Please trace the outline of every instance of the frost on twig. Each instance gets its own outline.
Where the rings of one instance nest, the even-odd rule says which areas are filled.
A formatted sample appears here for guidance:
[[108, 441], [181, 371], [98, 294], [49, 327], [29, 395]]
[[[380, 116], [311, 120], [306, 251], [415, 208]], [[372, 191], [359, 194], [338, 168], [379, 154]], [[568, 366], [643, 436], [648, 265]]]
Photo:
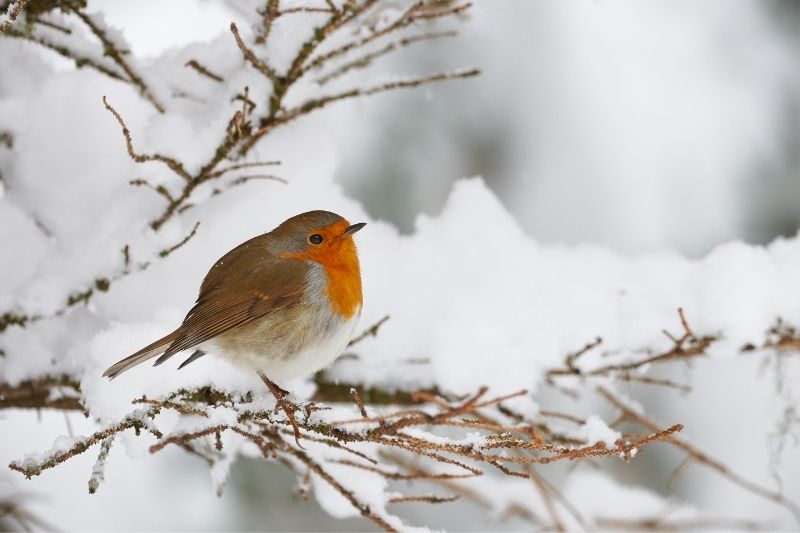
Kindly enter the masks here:
[[695, 357], [704, 356], [708, 348], [717, 338], [709, 336], [701, 338], [695, 337], [688, 325], [683, 309], [677, 309], [683, 331], [681, 337], [675, 337], [666, 330], [662, 332], [672, 341], [673, 345], [670, 349], [654, 355], [649, 355], [631, 360], [604, 364], [591, 368], [585, 369], [578, 365], [578, 359], [601, 345], [602, 341], [600, 337], [587, 344], [580, 350], [566, 357], [564, 367], [549, 370], [546, 374], [546, 380], [549, 385], [557, 386], [557, 378], [571, 376], [583, 379], [610, 377], [623, 381], [631, 381], [671, 387], [683, 391], [690, 390], [688, 386], [644, 375], [640, 370], [645, 369], [651, 365], [671, 361], [688, 361]]
[[[621, 381], [665, 386], [686, 392], [690, 386], [648, 376], [645, 372], [653, 365], [689, 361], [697, 357], [705, 356], [708, 349], [719, 338], [709, 336], [698, 338], [691, 329], [683, 309], [678, 309], [678, 317], [683, 333], [678, 337], [664, 329], [663, 333], [673, 342], [670, 349], [655, 354], [647, 353], [642, 357], [584, 368], [577, 363], [579, 359], [598, 347], [602, 342], [601, 337], [587, 344], [580, 350], [566, 357], [564, 367], [552, 369], [546, 373], [546, 383], [570, 395], [577, 395], [574, 390], [565, 388], [558, 383], [559, 378], [570, 376], [579, 378], [584, 385], [594, 386], [597, 393], [621, 412], [613, 425], [630, 422], [649, 432], [661, 427], [637, 408], [630, 405], [606, 385], [605, 379], [611, 378]], [[676, 468], [668, 483], [673, 484], [679, 475], [693, 462], [713, 470], [731, 482], [759, 496], [772, 501], [788, 509], [800, 523], [800, 505], [789, 500], [779, 491], [769, 489], [742, 477], [716, 459], [685, 440], [671, 435], [665, 441], [685, 453], [686, 457]], [[767, 332], [767, 339], [761, 344], [761, 349], [796, 349], [799, 345], [795, 329], [786, 326], [779, 320], [776, 325]], [[752, 352], [757, 348], [751, 344], [741, 348], [742, 353]]]
[[[69, 442], [59, 442], [52, 451], [16, 461], [9, 466], [29, 477], [38, 475], [97, 444], [101, 446], [89, 487], [98, 487], [111, 439], [121, 432], [146, 430], [152, 454], [174, 445], [204, 461], [215, 473], [228, 468], [237, 454], [249, 447], [262, 458], [279, 462], [294, 469], [303, 488], [316, 478], [340, 493], [366, 518], [387, 529], [398, 529], [389, 509], [403, 503], [445, 504], [458, 498], [491, 508], [493, 504], [465, 483], [476, 477], [497, 475], [530, 480], [545, 502], [543, 514], [511, 506], [504, 511], [548, 529], [559, 529], [565, 513], [589, 527], [586, 517], [540, 473], [548, 464], [611, 457], [632, 461], [655, 440], [677, 448], [688, 457], [681, 468], [695, 463], [715, 471], [734, 484], [797, 513], [797, 506], [779, 493], [746, 479], [680, 436], [681, 424], [661, 425], [633, 406], [612, 388], [613, 381], [627, 382], [626, 373], [633, 368], [645, 373], [652, 366], [667, 365], [702, 355], [713, 339], [696, 339], [681, 311], [681, 322], [684, 332], [667, 352], [655, 354], [648, 352], [626, 362], [604, 363], [591, 370], [589, 358], [601, 343], [597, 339], [564, 358], [564, 365], [549, 373], [553, 387], [566, 376], [578, 376], [583, 390], [596, 392], [620, 412], [610, 423], [557, 410], [540, 409], [535, 417], [515, 410], [514, 400], [528, 395], [527, 391], [491, 396], [485, 387], [468, 396], [455, 396], [439, 390], [388, 391], [351, 384], [326, 382], [323, 374], [316, 376], [317, 392], [311, 401], [300, 403], [286, 402], [279, 408], [266, 393], [235, 395], [210, 388], [182, 389], [158, 398], [138, 397], [130, 415], [89, 435]], [[350, 486], [339, 467], [354, 469], [388, 480], [435, 484], [443, 493], [386, 493], [383, 508], [366, 505], [358, 486]], [[170, 433], [159, 429], [160, 416], [169, 410], [186, 420]], [[644, 432], [621, 434], [614, 429], [624, 422], [638, 427]], [[385, 317], [369, 328], [358, 339], [377, 332]], [[764, 346], [773, 346], [775, 335], [770, 335]], [[787, 332], [782, 343], [789, 343]]]
[[101, 442], [99, 454], [92, 471], [88, 484], [88, 489], [90, 494], [94, 494], [105, 479], [105, 467], [109, 452], [115, 436], [112, 436]]
[[86, 451], [97, 443], [103, 442], [121, 432], [131, 429], [138, 435], [143, 428], [159, 438], [162, 434], [150, 424], [150, 420], [157, 412], [153, 409], [148, 410], [136, 409], [117, 423], [108, 426], [88, 436], [75, 439], [61, 439], [56, 443], [51, 451], [41, 454], [28, 455], [23, 461], [15, 461], [9, 464], [9, 468], [22, 473], [28, 478], [41, 474], [44, 470], [55, 467], [69, 459]]
[[[685, 440], [674, 436], [668, 436], [664, 440], [687, 454], [685, 459], [677, 468], [684, 468], [694, 462], [711, 469], [735, 484], [750, 492], [781, 505], [791, 512], [800, 523], [800, 505], [788, 499], [780, 492], [766, 488], [759, 484], [744, 478], [716, 459], [705, 453]], [[620, 420], [631, 422], [647, 430], [659, 427], [657, 423], [638, 412], [638, 410], [626, 404], [625, 401], [603, 386], [599, 386], [596, 391], [616, 408], [620, 410]]]
[[7, 4], [5, 13], [0, 13], [0, 33], [8, 31], [24, 9], [28, 1], [29, 0], [16, 0]]
[[[303, 477], [308, 469], [343, 495], [367, 518], [387, 529], [394, 529], [385, 521], [384, 510], [372, 509], [363, 502], [357, 490], [327, 471], [324, 449], [338, 450], [340, 459], [335, 463], [395, 479], [402, 475], [381, 467], [380, 450], [393, 450], [425, 462], [426, 473], [406, 473], [403, 479], [454, 479], [484, 475], [487, 468], [517, 477], [530, 477], [524, 467], [591, 457], [613, 457], [630, 458], [632, 451], [658, 440], [663, 440], [682, 429], [678, 424], [641, 435], [625, 435], [612, 445], [545, 439], [532, 422], [515, 420], [502, 412], [503, 402], [524, 395], [526, 391], [487, 398], [489, 391], [485, 388], [466, 398], [456, 399], [425, 393], [412, 395], [418, 403], [412, 408], [389, 408], [377, 416], [368, 417], [364, 409], [360, 418], [344, 418], [339, 410], [329, 413], [313, 402], [289, 405], [298, 423], [298, 440], [307, 451], [297, 446], [291, 419], [284, 411], [277, 411], [265, 399], [251, 396], [237, 398], [214, 390], [181, 390], [160, 399], [141, 398], [134, 403], [148, 407], [136, 409], [121, 421], [71, 443], [57, 445], [54, 450], [13, 462], [8, 466], [28, 477], [39, 475], [97, 444], [102, 446], [90, 483], [90, 491], [98, 487], [111, 438], [122, 432], [147, 430], [156, 439], [150, 447], [151, 454], [173, 445], [201, 454], [201, 450], [215, 448], [219, 453], [226, 452], [220, 435], [235, 435], [254, 446], [264, 458], [304, 466], [296, 472]], [[196, 420], [192, 428], [164, 434], [158, 428], [159, 415], [167, 409]], [[445, 503], [456, 498], [413, 495], [387, 496], [386, 504], [417, 501]], [[453, 430], [460, 430], [462, 437], [445, 437]], [[218, 459], [207, 454], [203, 456], [212, 466]]]

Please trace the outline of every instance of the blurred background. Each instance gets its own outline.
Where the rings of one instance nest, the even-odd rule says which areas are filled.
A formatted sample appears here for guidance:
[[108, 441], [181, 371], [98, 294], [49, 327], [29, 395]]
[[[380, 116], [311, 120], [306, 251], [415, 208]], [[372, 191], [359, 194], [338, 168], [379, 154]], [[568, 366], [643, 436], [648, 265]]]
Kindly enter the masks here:
[[359, 142], [351, 144], [339, 175], [345, 186], [377, 215], [387, 216], [405, 230], [410, 230], [416, 212], [436, 212], [446, 196], [452, 179], [481, 174], [532, 237], [544, 242], [596, 243], [626, 252], [671, 248], [692, 256], [702, 255], [715, 245], [735, 238], [763, 244], [780, 235], [794, 235], [800, 220], [800, 194], [798, 116], [800, 105], [797, 27], [800, 3], [787, 1], [588, 1], [566, 2], [523, 0], [476, 3], [474, 16], [459, 39], [409, 51], [403, 60], [428, 69], [475, 63], [484, 71], [480, 79], [436, 87], [425, 101], [415, 93], [369, 103], [370, 112], [357, 115], [364, 121]]
[[[800, 224], [800, 3], [789, 0], [574, 0], [478, 0], [459, 38], [434, 42], [390, 56], [383, 69], [400, 74], [438, 71], [456, 66], [478, 66], [484, 73], [478, 78], [341, 104], [328, 116], [349, 118], [339, 136], [337, 180], [375, 218], [387, 220], [409, 234], [419, 213], [438, 213], [456, 179], [481, 175], [529, 235], [542, 243], [592, 243], [630, 254], [666, 250], [698, 258], [719, 244], [737, 239], [759, 244], [795, 234]], [[158, 457], [157, 466], [199, 478], [190, 495], [196, 509], [213, 506], [226, 509], [226, 516], [198, 513], [195, 521], [161, 524], [167, 528], [230, 527], [233, 514], [240, 529], [350, 529], [370, 527], [363, 521], [331, 521], [312, 503], [303, 503], [285, 489], [295, 481], [281, 466], [246, 460], [237, 463], [223, 499], [216, 503], [204, 470], [184, 457], [169, 465]], [[135, 55], [147, 60], [172, 48], [224, 34], [236, 13], [236, 1], [186, 0], [158, 1], [92, 0], [89, 8], [104, 12], [107, 24], [121, 28]], [[702, 413], [692, 409], [692, 401], [714, 402], [715, 397], [665, 400], [658, 391], [650, 393], [647, 407], [655, 413], [714, 428], [716, 408]], [[740, 495], [735, 487], [728, 493], [709, 493], [689, 475], [680, 496], [723, 513]], [[732, 386], [766, 397], [774, 382], [766, 378], [756, 390], [748, 387], [759, 361], [733, 361], [723, 375]], [[644, 484], [654, 471], [662, 481], [679, 457], [653, 456], [636, 471], [619, 469], [617, 475]], [[767, 457], [766, 428], [728, 444], [731, 453]], [[435, 510], [414, 509], [412, 522], [444, 527]], [[80, 458], [55, 479], [70, 479], [91, 467], [92, 458]], [[463, 508], [462, 527], [486, 528], [485, 517]], [[712, 381], [722, 374], [700, 364], [694, 379]], [[87, 529], [107, 523], [100, 517], [84, 517]], [[117, 488], [111, 483], [98, 498], [114, 499]], [[148, 527], [147, 515], [126, 527]], [[154, 475], [139, 482], [170, 483]], [[760, 515], [760, 509], [742, 508], [743, 515]], [[666, 494], [663, 484], [650, 488]], [[337, 128], [333, 117], [325, 124]]]
[[[406, 49], [385, 59], [385, 70], [401, 74], [435, 71], [464, 65], [481, 67], [482, 77], [340, 105], [334, 112], [349, 118], [340, 135], [338, 180], [377, 218], [388, 220], [410, 233], [417, 213], [438, 213], [455, 179], [481, 175], [531, 236], [543, 242], [595, 243], [625, 252], [671, 249], [695, 257], [730, 239], [764, 244], [781, 235], [794, 235], [800, 224], [800, 45], [800, 4], [789, 0], [693, 0], [608, 1], [478, 0], [460, 36]], [[227, 31], [227, 22], [237, 15], [227, 4], [208, 0], [178, 0], [158, 6], [159, 18], [146, 17], [148, 3], [107, 0], [88, 2], [105, 13], [108, 22], [122, 29], [136, 55], [148, 57], [195, 40], [208, 40]], [[194, 13], [189, 25], [184, 13]]]

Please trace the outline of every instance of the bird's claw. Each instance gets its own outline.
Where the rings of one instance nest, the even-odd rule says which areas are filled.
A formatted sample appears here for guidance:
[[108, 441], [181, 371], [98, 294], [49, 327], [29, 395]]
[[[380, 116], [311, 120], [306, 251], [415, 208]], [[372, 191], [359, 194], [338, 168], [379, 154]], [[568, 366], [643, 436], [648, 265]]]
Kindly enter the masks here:
[[258, 375], [276, 399], [276, 407], [280, 407], [284, 412], [289, 422], [293, 429], [295, 441], [299, 448], [305, 450], [305, 449], [300, 443], [301, 434], [299, 425], [294, 414], [299, 408], [296, 404], [286, 399], [290, 392], [282, 388], [277, 385], [259, 370]]

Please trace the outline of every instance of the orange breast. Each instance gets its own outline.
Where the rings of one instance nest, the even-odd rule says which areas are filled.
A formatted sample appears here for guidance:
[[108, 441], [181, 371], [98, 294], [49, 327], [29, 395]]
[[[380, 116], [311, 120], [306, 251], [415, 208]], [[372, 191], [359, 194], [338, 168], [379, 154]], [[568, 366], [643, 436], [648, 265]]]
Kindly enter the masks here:
[[302, 253], [288, 253], [283, 256], [314, 261], [324, 267], [328, 282], [326, 291], [334, 311], [346, 319], [353, 317], [360, 309], [362, 305], [362, 290], [359, 261], [354, 240], [350, 236], [343, 238], [339, 237], [349, 225], [346, 220], [342, 220], [318, 231], [326, 237], [326, 245], [318, 247], [311, 247]]
[[362, 304], [362, 288], [357, 256], [355, 258], [355, 270], [349, 269], [336, 268], [323, 264], [328, 280], [327, 292], [330, 299], [333, 310], [347, 319], [351, 318], [355, 313], [359, 311]]

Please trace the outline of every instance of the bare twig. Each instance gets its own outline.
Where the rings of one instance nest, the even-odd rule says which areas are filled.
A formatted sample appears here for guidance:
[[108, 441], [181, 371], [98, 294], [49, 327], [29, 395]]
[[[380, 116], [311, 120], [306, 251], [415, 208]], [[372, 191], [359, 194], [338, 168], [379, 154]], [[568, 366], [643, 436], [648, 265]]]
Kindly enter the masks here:
[[65, 5], [83, 22], [98, 39], [103, 46], [104, 54], [110, 58], [125, 74], [128, 81], [138, 89], [141, 95], [153, 105], [159, 113], [164, 113], [165, 109], [163, 105], [155, 96], [152, 91], [144, 81], [142, 77], [130, 64], [124, 57], [120, 46], [114, 42], [103, 27], [89, 15], [69, 1]]
[[152, 161], [157, 161], [162, 163], [179, 176], [185, 180], [191, 181], [192, 177], [184, 168], [180, 162], [173, 158], [159, 154], [140, 154], [135, 151], [132, 141], [130, 131], [119, 113], [110, 104], [104, 95], [102, 100], [105, 107], [116, 119], [122, 130], [129, 156], [136, 162], [141, 163]]
[[198, 220], [195, 224], [189, 234], [186, 235], [182, 240], [175, 244], [167, 248], [161, 250], [158, 255], [163, 258], [168, 256], [172, 253], [186, 244], [190, 240], [194, 237], [199, 227], [200, 223]]
[[321, 86], [351, 71], [368, 67], [377, 59], [396, 51], [401, 48], [407, 47], [413, 44], [428, 41], [446, 38], [454, 37], [458, 35], [456, 31], [446, 31], [444, 32], [435, 32], [408, 37], [404, 38], [388, 44], [382, 48], [373, 52], [367, 53], [360, 57], [347, 62], [339, 66], [330, 72], [320, 77], [316, 80]]
[[396, 496], [388, 499], [387, 503], [391, 504], [406, 503], [421, 503], [438, 504], [454, 502], [460, 498], [460, 495], [445, 496], [445, 497], [433, 495], [407, 495], [403, 496]]
[[193, 69], [202, 75], [219, 83], [224, 83], [224, 78], [221, 76], [212, 72], [206, 67], [201, 64], [196, 60], [192, 59], [185, 64], [185, 66]]
[[358, 40], [349, 42], [315, 58], [304, 68], [304, 73], [319, 69], [331, 61], [344, 56], [353, 51], [364, 47], [386, 36], [399, 31], [421, 20], [431, 20], [464, 13], [471, 7], [470, 3], [463, 4], [437, 11], [424, 11], [424, 2], [417, 1], [392, 23], [380, 30]]
[[[432, 75], [389, 82], [366, 88], [358, 88], [310, 100], [297, 107], [286, 110], [277, 117], [275, 125], [287, 123], [299, 117], [338, 101], [354, 98], [368, 96], [399, 89], [416, 88], [423, 85], [436, 82], [474, 77], [480, 75], [480, 70], [472, 68], [432, 74]], [[254, 137], [259, 135], [261, 129], [254, 132]]]
[[[717, 460], [711, 457], [686, 441], [675, 436], [666, 436], [663, 440], [686, 452], [695, 462], [713, 470], [735, 484], [750, 492], [780, 505], [787, 509], [800, 521], [800, 507], [780, 493], [764, 487], [742, 477]], [[651, 431], [659, 425], [637, 412], [603, 386], [598, 386], [597, 390], [599, 394], [613, 405], [629, 420]]]
[[641, 358], [630, 362], [606, 364], [591, 370], [583, 370], [576, 365], [577, 359], [598, 346], [602, 340], [598, 337], [594, 342], [588, 344], [575, 354], [571, 354], [567, 356], [564, 367], [549, 370], [546, 375], [546, 383], [556, 386], [555, 379], [560, 376], [577, 376], [582, 378], [605, 377], [612, 377], [625, 381], [635, 381], [671, 387], [686, 391], [689, 387], [669, 381], [633, 374], [632, 371], [661, 363], [680, 360], [684, 361], [697, 357], [705, 355], [707, 348], [717, 339], [713, 337], [696, 338], [689, 327], [682, 309], [677, 309], [684, 333], [679, 339], [675, 337], [665, 330], [664, 332], [674, 343], [672, 348], [661, 353]]
[[386, 315], [360, 334], [349, 341], [348, 348], [354, 346], [368, 337], [376, 337], [378, 333], [381, 326], [390, 319], [390, 315]]
[[355, 404], [356, 404], [363, 419], [367, 419], [368, 415], [363, 401], [358, 393], [356, 388], [352, 387], [350, 390], [351, 395]]
[[280, 83], [279, 77], [274, 69], [265, 62], [258, 58], [252, 50], [245, 44], [240, 35], [237, 27], [235, 23], [231, 23], [230, 29], [235, 39], [236, 43], [246, 60], [252, 64], [254, 68], [255, 68], [270, 80], [274, 84]]
[[671, 519], [667, 517], [658, 517], [635, 519], [629, 519], [605, 517], [596, 517], [594, 521], [601, 530], [612, 530], [640, 532], [645, 531], [707, 531], [717, 529], [725, 531], [767, 531], [775, 529], [774, 525], [764, 522], [719, 518]]
[[10, 27], [3, 35], [10, 37], [18, 38], [28, 40], [54, 52], [67, 59], [74, 61], [77, 66], [82, 67], [89, 67], [113, 79], [124, 82], [128, 81], [122, 74], [111, 68], [97, 61], [91, 56], [82, 54], [74, 50], [40, 35], [32, 34], [14, 29]]

